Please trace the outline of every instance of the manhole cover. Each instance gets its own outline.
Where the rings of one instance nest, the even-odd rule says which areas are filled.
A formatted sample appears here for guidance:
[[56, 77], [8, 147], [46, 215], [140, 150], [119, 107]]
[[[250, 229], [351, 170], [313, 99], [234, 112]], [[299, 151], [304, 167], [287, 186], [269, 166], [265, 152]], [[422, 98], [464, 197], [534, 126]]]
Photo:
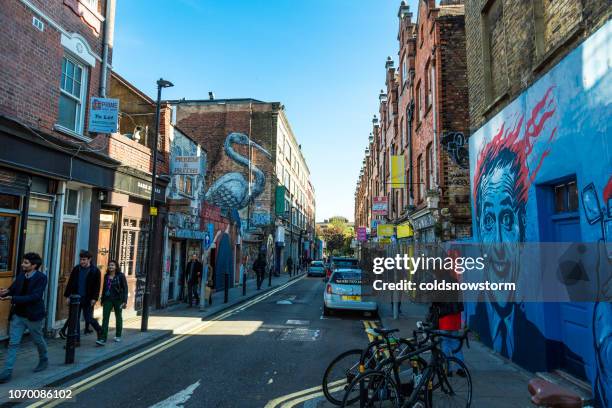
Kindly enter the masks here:
[[316, 341], [320, 336], [320, 330], [315, 330], [303, 328], [294, 328], [292, 329], [287, 329], [282, 332], [279, 339], [282, 341], [300, 341], [304, 342], [309, 341]]
[[297, 320], [289, 319], [291, 320], [287, 320], [286, 323], [288, 325], [309, 325], [309, 321], [307, 320]]

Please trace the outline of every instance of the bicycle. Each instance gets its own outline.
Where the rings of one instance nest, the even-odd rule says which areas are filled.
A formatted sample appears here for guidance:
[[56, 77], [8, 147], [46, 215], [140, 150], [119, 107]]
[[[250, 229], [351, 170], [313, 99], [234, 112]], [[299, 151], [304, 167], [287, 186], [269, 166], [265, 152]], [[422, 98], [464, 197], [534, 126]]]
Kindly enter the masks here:
[[[367, 332], [377, 338], [369, 343], [367, 347], [363, 349], [353, 349], [342, 353], [332, 360], [332, 361], [325, 370], [322, 383], [322, 388], [324, 395], [329, 402], [335, 405], [341, 405], [343, 397], [348, 387], [354, 379], [356, 377], [367, 368], [374, 369], [379, 362], [387, 358], [387, 355], [392, 353], [401, 356], [406, 352], [415, 350], [419, 340], [415, 338], [401, 338], [390, 335], [386, 340], [379, 329], [368, 329]], [[421, 359], [416, 366], [421, 368], [427, 363]]]
[[[425, 333], [429, 344], [421, 345], [415, 350], [398, 357], [391, 353], [386, 360], [380, 362], [375, 369], [368, 369], [355, 378], [347, 389], [341, 407], [347, 407], [358, 401], [361, 407], [391, 406], [405, 408], [424, 408], [452, 406], [456, 406], [469, 408], [471, 404], [472, 392], [471, 374], [463, 362], [454, 357], [446, 356], [440, 348], [441, 336], [460, 340], [460, 346], [452, 352], [457, 352], [462, 348], [464, 340], [469, 348], [469, 339], [467, 330], [460, 336], [452, 335], [443, 331], [421, 328], [420, 330]], [[403, 382], [400, 377], [400, 369], [402, 362], [410, 360], [427, 352], [431, 352], [431, 358], [422, 370], [417, 370], [409, 380], [409, 393], [402, 389]], [[460, 368], [455, 375], [449, 369], [454, 365]], [[448, 405], [445, 401], [451, 401], [454, 405]], [[457, 405], [457, 399], [464, 402]]]

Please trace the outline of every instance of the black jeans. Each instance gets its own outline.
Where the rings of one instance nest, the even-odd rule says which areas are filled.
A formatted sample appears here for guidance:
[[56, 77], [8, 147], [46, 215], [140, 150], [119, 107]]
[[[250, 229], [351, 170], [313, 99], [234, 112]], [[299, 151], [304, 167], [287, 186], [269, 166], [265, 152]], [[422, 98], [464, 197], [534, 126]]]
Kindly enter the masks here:
[[200, 286], [195, 283], [189, 283], [188, 288], [188, 303], [191, 307], [193, 298], [195, 296], [196, 304], [200, 304], [200, 299], [198, 291], [199, 287]]
[[85, 302], [80, 304], [79, 313], [77, 323], [77, 341], [80, 341], [80, 314], [83, 313], [83, 317], [86, 325], [88, 324], [92, 326], [95, 331], [99, 334], [101, 331], [101, 327], [99, 323], [93, 317], [93, 309], [94, 309], [89, 300], [85, 300]]
[[257, 283], [257, 289], [260, 289], [265, 276], [264, 273], [259, 273], [256, 275]]

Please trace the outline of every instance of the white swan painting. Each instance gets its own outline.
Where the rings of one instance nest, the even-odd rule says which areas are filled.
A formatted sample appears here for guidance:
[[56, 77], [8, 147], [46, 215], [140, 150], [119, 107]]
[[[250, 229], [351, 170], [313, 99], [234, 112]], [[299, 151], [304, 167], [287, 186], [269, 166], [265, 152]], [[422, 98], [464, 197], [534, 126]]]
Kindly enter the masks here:
[[270, 159], [272, 158], [269, 152], [261, 146], [251, 140], [246, 134], [234, 132], [228, 135], [224, 143], [224, 150], [226, 155], [234, 161], [242, 166], [247, 167], [254, 176], [254, 181], [249, 184], [241, 172], [233, 172], [225, 174], [214, 181], [206, 193], [205, 200], [221, 208], [240, 210], [246, 206], [263, 192], [266, 178], [264, 172], [252, 164], [249, 166], [249, 159], [241, 155], [234, 150], [232, 144], [238, 144], [252, 147], [257, 149]]

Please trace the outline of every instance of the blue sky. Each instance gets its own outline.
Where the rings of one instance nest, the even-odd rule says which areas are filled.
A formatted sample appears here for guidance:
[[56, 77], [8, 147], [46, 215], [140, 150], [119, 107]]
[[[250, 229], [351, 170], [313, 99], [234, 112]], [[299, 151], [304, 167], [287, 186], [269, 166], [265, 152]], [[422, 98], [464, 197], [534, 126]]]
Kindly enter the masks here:
[[[371, 126], [371, 116], [377, 112], [379, 90], [384, 87], [384, 63], [389, 54], [397, 62], [398, 0], [175, 0], [170, 2], [161, 0], [128, 0], [117, 2], [115, 42], [113, 66], [116, 71], [149, 95], [155, 95], [155, 81], [161, 77], [172, 81], [176, 87], [165, 90], [164, 99], [180, 98], [195, 99], [207, 98], [209, 89], [214, 91], [217, 98], [250, 97], [266, 101], [278, 101], [284, 104], [290, 122], [308, 163], [317, 198], [317, 221], [340, 214], [352, 220], [355, 186]], [[409, 1], [414, 16], [416, 0]]]

